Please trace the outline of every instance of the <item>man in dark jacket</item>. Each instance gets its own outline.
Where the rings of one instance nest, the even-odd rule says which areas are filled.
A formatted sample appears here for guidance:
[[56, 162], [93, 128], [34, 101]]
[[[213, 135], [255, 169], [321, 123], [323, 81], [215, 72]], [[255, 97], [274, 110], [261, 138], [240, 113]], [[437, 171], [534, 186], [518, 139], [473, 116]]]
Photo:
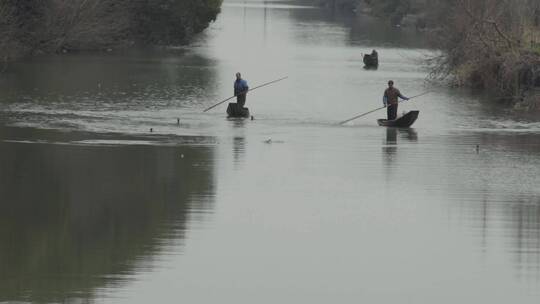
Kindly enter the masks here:
[[402, 95], [398, 89], [393, 86], [395, 84], [394, 83], [391, 79], [388, 83], [388, 87], [385, 91], [384, 93], [383, 100], [384, 106], [388, 107], [387, 108], [387, 119], [390, 120], [394, 120], [397, 118], [398, 102], [398, 98], [405, 99], [403, 100], [408, 100], [410, 99]]
[[249, 89], [247, 82], [247, 81], [241, 78], [241, 74], [239, 72], [237, 73], [236, 74], [236, 80], [234, 83], [234, 94], [237, 98], [237, 103], [239, 108], [243, 108], [246, 102], [246, 96], [247, 92]]

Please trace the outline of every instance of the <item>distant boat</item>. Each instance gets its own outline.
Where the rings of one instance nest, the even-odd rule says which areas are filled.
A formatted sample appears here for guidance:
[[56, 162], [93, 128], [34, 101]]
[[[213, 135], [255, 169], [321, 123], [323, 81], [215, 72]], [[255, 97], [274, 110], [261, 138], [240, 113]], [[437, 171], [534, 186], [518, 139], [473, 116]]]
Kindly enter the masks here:
[[409, 127], [417, 120], [419, 113], [419, 111], [411, 111], [400, 117], [395, 120], [379, 119], [377, 121], [379, 125], [379, 126], [394, 127], [405, 128]]
[[229, 103], [228, 106], [227, 111], [228, 117], [233, 118], [248, 118], [250, 117], [250, 113], [248, 108], [244, 107], [239, 107], [237, 103]]
[[363, 58], [363, 61], [365, 65], [364, 68], [369, 69], [377, 69], [379, 64], [378, 59], [378, 55], [376, 54], [365, 54]]

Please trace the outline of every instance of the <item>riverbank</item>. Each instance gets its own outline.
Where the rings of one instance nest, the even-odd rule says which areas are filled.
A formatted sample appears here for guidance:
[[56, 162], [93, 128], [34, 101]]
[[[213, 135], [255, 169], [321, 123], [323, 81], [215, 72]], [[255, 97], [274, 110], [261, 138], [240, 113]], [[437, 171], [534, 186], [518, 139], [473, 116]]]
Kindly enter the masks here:
[[[434, 14], [440, 18], [440, 23], [434, 23], [430, 30], [434, 46], [444, 51], [444, 55], [433, 60], [433, 75], [435, 79], [450, 79], [452, 84], [485, 91], [492, 95], [494, 100], [511, 104], [515, 110], [540, 111], [540, 3], [526, 0], [515, 0], [502, 3], [493, 2], [487, 3], [487, 7], [477, 3], [467, 6], [460, 4], [447, 4], [429, 14]], [[436, 11], [447, 10], [446, 16]]]
[[0, 2], [0, 59], [4, 64], [13, 60], [34, 55], [86, 51], [110, 51], [127, 48], [137, 45], [179, 45], [188, 43], [194, 35], [201, 32], [214, 20], [220, 11], [222, 0], [176, 0], [172, 1], [162, 0], [149, 2], [145, 1], [112, 0], [92, 1], [77, 0], [73, 1], [57, 1], [47, 2], [32, 0], [15, 1], [9, 0]]
[[442, 55], [429, 60], [431, 71], [430, 79], [447, 82], [452, 86], [467, 87], [489, 93], [493, 100], [510, 104], [517, 110], [540, 111], [540, 2], [525, 0], [515, 0], [503, 3], [492, 1], [485, 4], [490, 10], [478, 3], [468, 6], [446, 0], [433, 1], [417, 0], [408, 1], [336, 0], [322, 0], [323, 5], [354, 11], [360, 19], [365, 15], [375, 16], [387, 20], [395, 27], [412, 28], [425, 32], [430, 38], [432, 46], [443, 51]]

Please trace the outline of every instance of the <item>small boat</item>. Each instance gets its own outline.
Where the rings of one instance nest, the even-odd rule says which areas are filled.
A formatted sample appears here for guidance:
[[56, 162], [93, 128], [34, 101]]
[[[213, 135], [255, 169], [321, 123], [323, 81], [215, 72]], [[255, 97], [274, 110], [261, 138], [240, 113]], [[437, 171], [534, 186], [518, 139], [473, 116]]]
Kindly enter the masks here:
[[419, 111], [410, 111], [404, 115], [394, 120], [380, 119], [377, 120], [379, 126], [393, 127], [404, 128], [410, 127], [417, 119], [419, 114]]
[[365, 65], [364, 68], [367, 69], [377, 69], [379, 64], [378, 59], [378, 55], [374, 54], [365, 54], [363, 58], [363, 61]]
[[239, 107], [237, 103], [230, 103], [228, 104], [227, 113], [229, 118], [248, 118], [250, 117], [250, 113], [248, 108], [244, 107]]

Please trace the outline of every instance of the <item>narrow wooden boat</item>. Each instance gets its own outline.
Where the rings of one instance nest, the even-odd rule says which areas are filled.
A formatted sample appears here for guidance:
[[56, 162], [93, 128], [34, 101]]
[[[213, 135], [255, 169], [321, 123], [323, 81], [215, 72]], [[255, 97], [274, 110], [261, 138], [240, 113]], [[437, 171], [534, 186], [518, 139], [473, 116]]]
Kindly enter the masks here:
[[377, 121], [379, 125], [379, 126], [394, 127], [405, 128], [409, 127], [417, 120], [419, 113], [419, 111], [411, 111], [395, 120], [378, 119]]
[[237, 103], [229, 103], [228, 106], [227, 111], [228, 117], [233, 118], [248, 118], [250, 117], [250, 113], [248, 108], [244, 107], [239, 107]]

